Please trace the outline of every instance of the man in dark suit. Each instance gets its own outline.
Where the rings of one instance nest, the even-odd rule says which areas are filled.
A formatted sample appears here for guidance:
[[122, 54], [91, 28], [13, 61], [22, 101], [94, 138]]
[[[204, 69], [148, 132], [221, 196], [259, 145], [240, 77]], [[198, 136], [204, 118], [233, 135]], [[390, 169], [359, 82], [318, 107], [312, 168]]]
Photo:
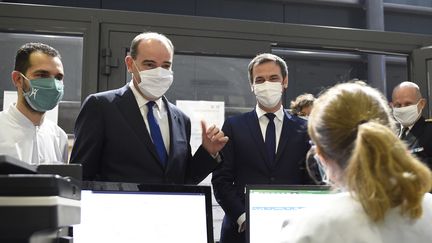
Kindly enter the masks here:
[[83, 163], [83, 180], [93, 180], [163, 184], [197, 184], [214, 170], [220, 160], [219, 152], [228, 140], [224, 133], [214, 126], [208, 128], [202, 123], [203, 134], [202, 139], [202, 145], [192, 157], [190, 148], [191, 125], [189, 118], [163, 96], [170, 86], [173, 80], [173, 75], [171, 71], [174, 49], [170, 40], [162, 34], [148, 32], [137, 35], [131, 43], [130, 55], [124, 57], [128, 72], [132, 73], [133, 80], [123, 87], [118, 89], [91, 95], [85, 100], [75, 124], [75, 142], [71, 156], [71, 163]]
[[213, 173], [212, 183], [216, 199], [225, 212], [225, 215], [222, 226], [220, 243], [238, 243], [245, 242], [245, 184], [304, 184], [307, 180], [304, 168], [305, 155], [310, 147], [305, 120], [292, 115], [283, 109], [281, 98], [283, 91], [288, 87], [287, 65], [281, 58], [272, 54], [260, 54], [249, 63], [249, 78], [251, 87], [257, 99], [257, 106], [253, 111], [229, 118], [225, 122], [222, 129], [230, 139], [222, 151], [224, 161]]
[[426, 101], [422, 96], [418, 85], [412, 82], [405, 81], [395, 87], [392, 94], [392, 99], [393, 115], [400, 125], [400, 131], [399, 135], [401, 139], [405, 141], [412, 153], [429, 166], [429, 168], [432, 168], [432, 120], [427, 120], [422, 115], [422, 111], [426, 105]]

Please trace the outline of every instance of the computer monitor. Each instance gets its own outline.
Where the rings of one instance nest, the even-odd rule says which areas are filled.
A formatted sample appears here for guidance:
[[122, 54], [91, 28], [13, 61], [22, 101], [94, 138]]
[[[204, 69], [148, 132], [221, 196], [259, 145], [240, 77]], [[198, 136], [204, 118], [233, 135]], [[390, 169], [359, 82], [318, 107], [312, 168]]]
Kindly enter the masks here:
[[248, 243], [270, 243], [277, 242], [280, 231], [285, 220], [296, 210], [308, 207], [317, 207], [325, 200], [329, 198], [331, 191], [328, 186], [315, 186], [271, 185], [246, 185], [246, 237]]
[[73, 237], [75, 243], [101, 242], [108, 243], [129, 242], [127, 243], [150, 242], [170, 243], [175, 242], [202, 243], [214, 243], [213, 232], [211, 198], [211, 189], [207, 186], [152, 185], [141, 185], [114, 183], [104, 185], [83, 183], [83, 188], [81, 192], [81, 224], [73, 226]]
[[36, 174], [37, 170], [36, 166], [32, 165], [29, 164], [13, 157], [5, 154], [0, 154], [0, 175], [13, 174]]

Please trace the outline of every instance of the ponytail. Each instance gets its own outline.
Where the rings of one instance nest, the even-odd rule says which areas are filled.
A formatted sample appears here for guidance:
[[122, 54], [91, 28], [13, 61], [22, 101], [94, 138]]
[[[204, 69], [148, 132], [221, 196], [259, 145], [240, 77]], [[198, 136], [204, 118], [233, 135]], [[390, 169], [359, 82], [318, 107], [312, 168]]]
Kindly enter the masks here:
[[422, 213], [422, 201], [424, 194], [430, 191], [432, 187], [432, 178], [431, 171], [423, 164], [411, 155], [408, 151], [405, 144], [396, 137], [393, 131], [386, 126], [373, 121], [369, 121], [358, 126], [357, 136], [352, 153], [346, 168], [344, 179], [349, 190], [356, 199], [360, 202], [368, 216], [374, 221], [378, 221], [382, 220], [389, 209], [399, 206], [401, 207], [401, 213], [408, 216], [413, 219], [419, 218]]

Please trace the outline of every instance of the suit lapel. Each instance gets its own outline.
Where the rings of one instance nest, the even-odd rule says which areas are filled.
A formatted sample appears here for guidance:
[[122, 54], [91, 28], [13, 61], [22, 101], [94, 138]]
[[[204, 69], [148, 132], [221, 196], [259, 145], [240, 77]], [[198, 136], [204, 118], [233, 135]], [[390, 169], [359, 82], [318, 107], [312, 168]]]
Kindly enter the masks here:
[[167, 168], [170, 164], [170, 162], [174, 153], [174, 149], [175, 147], [173, 143], [179, 135], [178, 133], [183, 129], [180, 124], [178, 116], [175, 111], [171, 106], [172, 106], [167, 100], [164, 96], [163, 98], [163, 102], [164, 102], [167, 109], [168, 118], [169, 124], [170, 144], [170, 151], [168, 151]]
[[116, 95], [120, 97], [120, 98], [116, 104], [120, 112], [124, 117], [127, 122], [125, 123], [129, 125], [135, 133], [139, 140], [144, 143], [160, 166], [159, 157], [150, 136], [140, 111], [134, 95], [128, 84], [122, 88]]
[[409, 131], [404, 140], [408, 145], [410, 149], [413, 149], [419, 146], [419, 139], [423, 134], [422, 135], [424, 128], [425, 124], [425, 120], [423, 116], [419, 118], [419, 119], [414, 125], [410, 131]]
[[279, 161], [280, 158], [284, 148], [286, 148], [287, 143], [292, 131], [289, 124], [290, 121], [288, 117], [289, 116], [290, 116], [284, 109], [284, 113], [282, 129], [280, 136], [278, 147], [276, 155], [275, 164]]
[[262, 133], [256, 111], [254, 110], [247, 114], [246, 121], [249, 128], [250, 133], [257, 146], [255, 147], [259, 150], [263, 160], [266, 162], [267, 166], [270, 166], [270, 162], [267, 154], [266, 145], [265, 145]]

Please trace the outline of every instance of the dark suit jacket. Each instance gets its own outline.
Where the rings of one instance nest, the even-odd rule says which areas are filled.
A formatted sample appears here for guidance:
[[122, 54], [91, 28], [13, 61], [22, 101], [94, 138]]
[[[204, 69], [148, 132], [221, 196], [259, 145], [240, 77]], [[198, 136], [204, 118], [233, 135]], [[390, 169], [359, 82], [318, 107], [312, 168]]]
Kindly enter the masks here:
[[71, 156], [70, 163], [82, 163], [83, 169], [83, 180], [90, 180], [113, 181], [144, 183], [165, 184], [197, 184], [203, 179], [216, 167], [217, 163], [204, 148], [200, 147], [193, 158], [190, 145], [191, 124], [188, 117], [163, 97], [168, 112], [170, 133], [170, 147], [166, 169], [161, 165], [154, 145], [147, 129], [132, 91], [128, 84], [122, 88], [91, 95], [85, 100], [75, 124], [75, 141]]
[[412, 153], [425, 163], [432, 169], [432, 122], [428, 120], [427, 122], [422, 115], [414, 125], [407, 135], [404, 139]]
[[231, 228], [232, 232], [238, 232], [235, 223], [238, 217], [245, 212], [245, 195], [244, 190], [246, 184], [305, 184], [309, 182], [305, 173], [304, 167], [305, 155], [310, 147], [307, 132], [306, 121], [300, 118], [293, 116], [285, 111], [282, 129], [275, 163], [270, 162], [266, 150], [266, 148], [255, 109], [254, 111], [230, 118], [225, 121], [223, 128], [224, 134], [230, 138], [222, 152], [224, 162], [213, 172], [212, 183], [216, 199], [223, 209], [230, 220], [224, 220], [224, 224], [228, 221], [232, 221], [233, 227], [228, 227], [223, 225], [222, 236], [227, 228]]

